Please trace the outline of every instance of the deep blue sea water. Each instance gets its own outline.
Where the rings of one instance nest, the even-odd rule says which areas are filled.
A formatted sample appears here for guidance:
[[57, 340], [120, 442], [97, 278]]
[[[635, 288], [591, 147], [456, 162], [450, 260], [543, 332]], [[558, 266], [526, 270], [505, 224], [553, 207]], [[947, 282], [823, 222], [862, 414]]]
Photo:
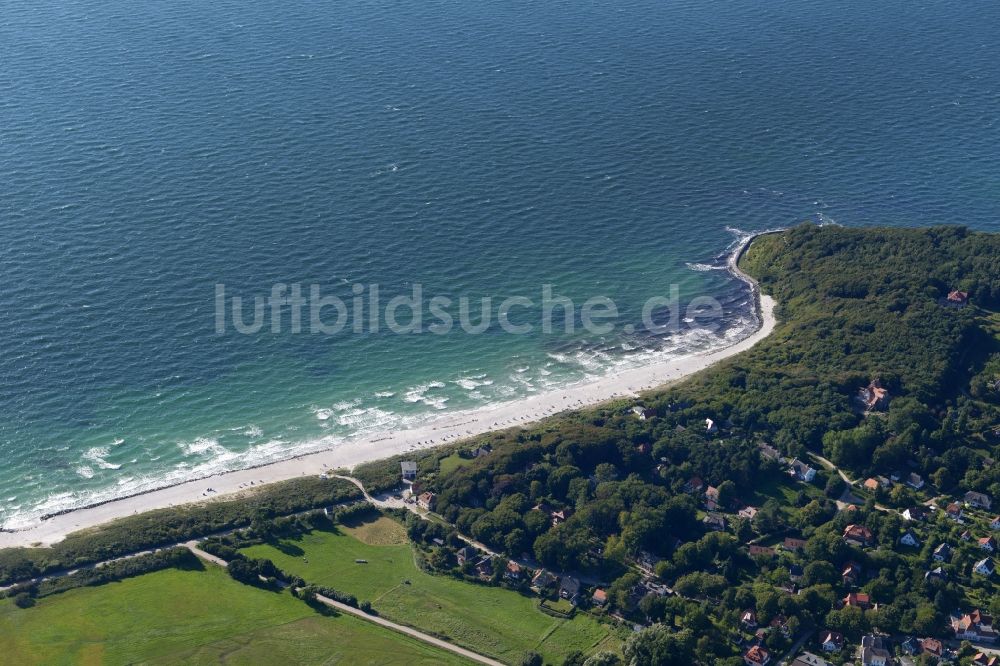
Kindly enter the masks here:
[[409, 424], [435, 413], [524, 396], [645, 358], [642, 353], [680, 353], [720, 342], [693, 331], [661, 339], [608, 335], [452, 335], [215, 333], [215, 284], [246, 298], [267, 293], [275, 282], [312, 284], [349, 299], [351, 285], [378, 283], [387, 299], [420, 283], [427, 294], [534, 298], [545, 283], [578, 302], [599, 294], [615, 299], [625, 321], [635, 321], [644, 301], [678, 284], [683, 299], [709, 294], [724, 303], [730, 336], [747, 327], [746, 292], [718, 267], [721, 254], [743, 232], [813, 220], [851, 225], [960, 223], [1000, 231], [1000, 5], [994, 1], [786, 0], [445, 1], [244, 2], [40, 0], [5, 4], [0, 19], [0, 425], [0, 524], [13, 528], [46, 513], [207, 473], [288, 456], [345, 437]]

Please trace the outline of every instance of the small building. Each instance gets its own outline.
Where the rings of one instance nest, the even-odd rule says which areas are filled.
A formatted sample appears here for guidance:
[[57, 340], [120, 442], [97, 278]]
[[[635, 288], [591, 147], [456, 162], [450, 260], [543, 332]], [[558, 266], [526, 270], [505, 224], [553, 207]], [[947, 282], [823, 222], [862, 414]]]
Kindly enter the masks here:
[[504, 574], [505, 578], [515, 581], [520, 580], [523, 576], [523, 566], [512, 560], [508, 560], [506, 570]]
[[414, 461], [404, 461], [400, 462], [402, 478], [405, 481], [413, 481], [417, 475], [417, 463]]
[[919, 539], [913, 531], [908, 529], [899, 539], [900, 544], [905, 546], [912, 547], [919, 547], [920, 543]]
[[892, 663], [892, 654], [889, 643], [884, 637], [880, 636], [867, 635], [862, 638], [862, 642], [859, 654], [861, 662], [865, 666], [887, 666]]
[[839, 652], [843, 649], [845, 642], [844, 636], [836, 631], [825, 631], [820, 632], [820, 644], [823, 650], [830, 653]]
[[476, 562], [475, 567], [476, 574], [482, 579], [488, 579], [492, 577], [494, 572], [493, 562], [491, 556], [483, 556]]
[[469, 546], [464, 546], [456, 551], [455, 554], [456, 561], [459, 567], [463, 566], [468, 562], [474, 559], [478, 552]]
[[993, 536], [989, 536], [987, 537], [983, 537], [978, 539], [978, 544], [981, 549], [987, 552], [994, 553], [997, 547], [997, 543]]
[[795, 458], [791, 462], [789, 472], [793, 477], [800, 481], [807, 482], [812, 482], [815, 478], [816, 474], [816, 470], [807, 464]]
[[942, 658], [944, 649], [942, 642], [938, 639], [929, 637], [920, 640], [921, 650], [921, 654], [925, 654], [937, 658]]
[[606, 605], [608, 600], [607, 593], [604, 589], [599, 588], [594, 591], [591, 600], [594, 606], [602, 607]]
[[425, 510], [432, 511], [436, 504], [436, 495], [433, 493], [428, 491], [420, 494], [417, 499], [417, 505]]
[[740, 624], [745, 628], [752, 631], [756, 629], [758, 625], [756, 613], [753, 609], [749, 609], [744, 611], [740, 618]]
[[797, 564], [793, 564], [789, 566], [789, 579], [794, 582], [798, 582], [804, 575], [804, 570], [802, 566]]
[[967, 305], [969, 301], [969, 296], [968, 292], [957, 290], [950, 291], [945, 300], [946, 304], [953, 307], [963, 307]]
[[763, 647], [759, 645], [755, 645], [750, 647], [744, 655], [744, 663], [748, 666], [766, 666], [771, 660], [769, 652]]
[[955, 550], [947, 543], [943, 542], [934, 549], [932, 556], [935, 561], [942, 562], [949, 562]]
[[655, 410], [641, 406], [634, 406], [631, 411], [642, 421], [650, 420], [656, 416]]
[[773, 558], [776, 554], [774, 548], [752, 544], [749, 547], [749, 553], [751, 557], [756, 557]]
[[982, 652], [977, 652], [973, 658], [971, 663], [975, 666], [1000, 666], [1000, 656], [995, 655]]
[[848, 544], [860, 547], [870, 547], [874, 542], [874, 536], [870, 529], [863, 525], [851, 524], [844, 529], [843, 538]]
[[862, 567], [858, 564], [854, 562], [848, 562], [845, 566], [842, 572], [842, 583], [848, 587], [857, 585], [860, 581], [863, 573]]
[[968, 491], [964, 497], [964, 501], [971, 507], [990, 510], [992, 502], [990, 497], [983, 493], [975, 491]]
[[870, 608], [871, 606], [870, 596], [866, 593], [860, 592], [851, 592], [842, 600], [845, 607], [858, 607], [866, 610]]
[[561, 598], [568, 600], [575, 604], [578, 599], [581, 586], [580, 580], [568, 575], [562, 577], [560, 581], [559, 594]]
[[703, 481], [700, 477], [695, 476], [688, 480], [683, 487], [684, 492], [689, 493], [701, 493], [704, 489], [705, 485]]
[[804, 550], [806, 544], [806, 540], [794, 537], [786, 537], [783, 542], [782, 547], [787, 550], [795, 552]]
[[718, 433], [718, 428], [714, 421], [710, 418], [706, 418], [705, 420], [706, 428], [706, 432], [710, 435]]
[[918, 474], [911, 472], [907, 477], [906, 484], [915, 490], [919, 490], [924, 487], [925, 483], [921, 476]]
[[925, 581], [936, 580], [942, 581], [946, 581], [948, 577], [947, 574], [941, 566], [940, 566], [926, 572], [924, 577]]
[[903, 511], [902, 515], [904, 519], [913, 522], [921, 522], [927, 519], [927, 509], [921, 506], [917, 506], [915, 507], [908, 508]]
[[872, 476], [864, 481], [863, 486], [867, 491], [873, 492], [877, 491], [881, 487], [877, 479]]
[[949, 519], [957, 522], [961, 522], [963, 517], [963, 506], [956, 502], [952, 502], [946, 507], [945, 512]]
[[888, 390], [882, 384], [880, 380], [876, 379], [870, 382], [868, 386], [859, 389], [857, 398], [866, 412], [883, 411], [888, 408], [890, 399]]
[[762, 442], [759, 447], [762, 457], [772, 460], [779, 461], [782, 457], [779, 451], [771, 445]]
[[790, 666], [831, 666], [831, 664], [822, 658], [809, 652], [804, 652], [793, 661]]
[[991, 529], [996, 530], [1000, 530], [1000, 516], [995, 516], [991, 521], [990, 525]]
[[977, 574], [988, 577], [992, 577], [995, 571], [995, 565], [992, 559], [987, 557], [975, 563], [973, 570]]
[[957, 640], [969, 640], [973, 642], [980, 642], [993, 643], [997, 641], [997, 634], [992, 625], [992, 617], [977, 609], [969, 613], [951, 617], [950, 624]]
[[746, 519], [751, 520], [757, 515], [758, 509], [752, 506], [748, 506], [741, 509], [738, 513], [739, 517]]
[[726, 523], [724, 518], [722, 515], [715, 513], [709, 513], [702, 520], [703, 525], [708, 529], [714, 531], [721, 531], [726, 529]]
[[553, 585], [558, 581], [557, 577], [543, 569], [541, 569], [536, 572], [531, 581], [531, 587], [537, 592], [545, 589]]

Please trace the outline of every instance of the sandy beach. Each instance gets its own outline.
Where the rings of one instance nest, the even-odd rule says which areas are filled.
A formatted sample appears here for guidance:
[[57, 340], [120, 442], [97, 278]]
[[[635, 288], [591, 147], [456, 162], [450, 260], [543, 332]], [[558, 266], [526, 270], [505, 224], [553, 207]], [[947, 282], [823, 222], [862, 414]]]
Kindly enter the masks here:
[[733, 254], [728, 266], [736, 277], [750, 284], [755, 298], [760, 326], [753, 334], [729, 346], [705, 353], [670, 359], [623, 371], [553, 392], [474, 410], [453, 412], [431, 420], [420, 427], [346, 442], [328, 450], [251, 469], [233, 471], [53, 516], [23, 530], [0, 533], [0, 547], [15, 547], [58, 542], [72, 532], [151, 510], [223, 497], [265, 484], [322, 473], [338, 468], [350, 468], [359, 464], [419, 449], [448, 443], [492, 431], [529, 424], [565, 411], [597, 404], [677, 381], [751, 348], [771, 333], [776, 325], [774, 299], [760, 293], [757, 283], [736, 268], [736, 261], [752, 239], [748, 239]]

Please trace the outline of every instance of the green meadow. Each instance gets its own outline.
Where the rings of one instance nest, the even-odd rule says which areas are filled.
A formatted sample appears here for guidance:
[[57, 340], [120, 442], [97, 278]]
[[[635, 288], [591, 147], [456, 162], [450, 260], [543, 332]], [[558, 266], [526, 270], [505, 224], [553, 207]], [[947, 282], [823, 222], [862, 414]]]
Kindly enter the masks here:
[[[314, 531], [297, 538], [251, 547], [243, 551], [250, 557], [269, 558], [284, 570], [300, 576], [310, 583], [331, 587], [369, 601], [382, 616], [445, 638], [455, 643], [506, 662], [517, 662], [525, 652], [536, 651], [555, 664], [575, 650], [589, 652], [599, 648], [617, 650], [621, 644], [609, 628], [585, 614], [578, 614], [570, 620], [556, 618], [540, 612], [536, 598], [526, 597], [509, 590], [472, 584], [445, 576], [426, 573], [417, 567], [414, 551], [398, 523], [385, 517], [356, 527], [341, 527], [334, 531]], [[366, 564], [355, 563], [366, 559]]]
[[211, 663], [256, 665], [281, 664], [408, 665], [467, 664], [467, 660], [345, 614], [334, 617], [322, 615], [288, 593], [262, 590], [235, 582], [220, 568], [210, 566], [202, 571], [165, 570], [98, 587], [82, 588], [41, 599], [33, 608], [19, 609], [9, 600], [0, 600], [0, 634], [4, 639], [2, 663], [25, 665], [40, 664], [202, 664]]

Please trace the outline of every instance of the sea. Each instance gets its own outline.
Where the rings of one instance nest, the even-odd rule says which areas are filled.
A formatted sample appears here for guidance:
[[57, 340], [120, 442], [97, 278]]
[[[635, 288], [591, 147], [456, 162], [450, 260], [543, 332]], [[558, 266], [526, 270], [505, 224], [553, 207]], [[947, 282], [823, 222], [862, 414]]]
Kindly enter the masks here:
[[[550, 391], [631, 365], [725, 345], [754, 329], [748, 288], [725, 271], [725, 257], [747, 233], [806, 221], [856, 226], [958, 223], [1000, 231], [1000, 4], [993, 0], [547, 0], [138, 1], [38, 0], [5, 3], [0, 17], [0, 465], [0, 528], [21, 529], [50, 514], [218, 472], [277, 460], [420, 423], [432, 417]], [[360, 316], [340, 331], [293, 330], [290, 302], [254, 332], [254, 298], [290, 293], [293, 284], [351, 304], [377, 286], [383, 303], [415, 293], [478, 304], [490, 297], [495, 316], [481, 332], [398, 332]], [[536, 322], [544, 288], [578, 306], [593, 298], [613, 301], [618, 313], [613, 330], [504, 331], [496, 302], [514, 297], [510, 320]], [[638, 327], [650, 299], [674, 295], [683, 306], [705, 296], [720, 305], [716, 327], [688, 317], [667, 333]], [[242, 299], [242, 333], [233, 320], [234, 296]]]

